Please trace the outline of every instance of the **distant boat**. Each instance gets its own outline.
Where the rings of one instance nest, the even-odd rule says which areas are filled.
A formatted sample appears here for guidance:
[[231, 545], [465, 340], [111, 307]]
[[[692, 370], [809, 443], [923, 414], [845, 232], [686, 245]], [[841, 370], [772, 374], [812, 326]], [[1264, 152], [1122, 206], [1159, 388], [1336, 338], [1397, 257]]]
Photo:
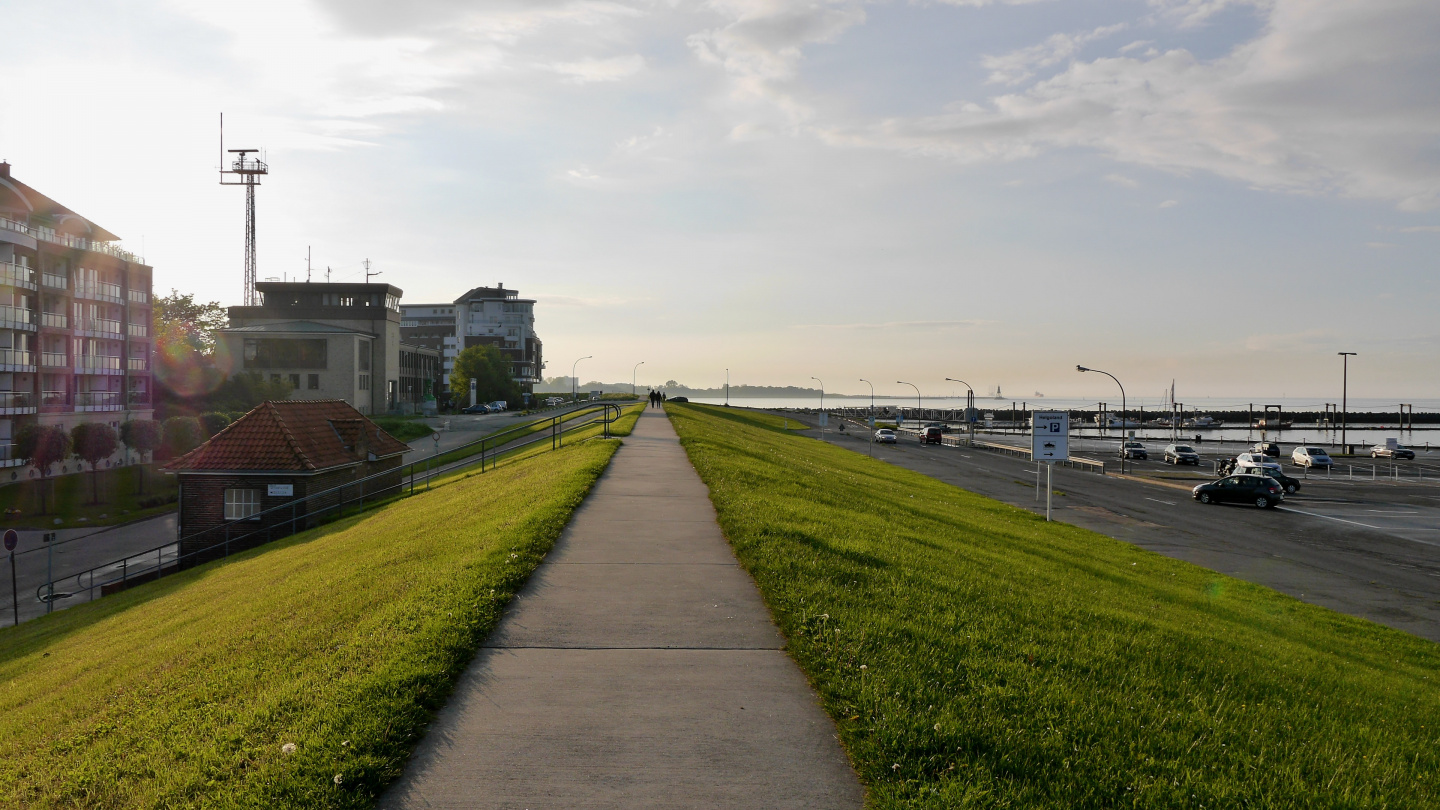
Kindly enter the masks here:
[[1103, 425], [1109, 428], [1118, 428], [1141, 427], [1140, 423], [1133, 420], [1123, 420], [1117, 417], [1105, 417], [1102, 423], [1102, 417], [1096, 415], [1095, 419], [1096, 425]]
[[1182, 427], [1193, 428], [1217, 428], [1223, 426], [1223, 421], [1214, 419], [1211, 417], [1202, 415], [1182, 422]]
[[1039, 398], [1043, 398], [1044, 394], [1040, 392], [1036, 391], [1034, 395], [1035, 397]]
[[1293, 421], [1280, 419], [1272, 420], [1268, 420], [1263, 418], [1258, 420], [1254, 423], [1254, 427], [1263, 428], [1287, 429], [1293, 427]]

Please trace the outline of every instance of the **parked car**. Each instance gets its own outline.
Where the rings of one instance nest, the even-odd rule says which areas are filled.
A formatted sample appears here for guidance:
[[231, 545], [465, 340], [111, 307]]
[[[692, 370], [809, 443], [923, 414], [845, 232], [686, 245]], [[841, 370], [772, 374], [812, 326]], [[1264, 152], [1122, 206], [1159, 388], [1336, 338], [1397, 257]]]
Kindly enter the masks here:
[[1128, 441], [1124, 441], [1123, 454], [1126, 458], [1148, 460], [1148, 454], [1145, 445], [1138, 441]]
[[562, 397], [550, 397], [544, 400], [544, 404], [548, 406], [553, 406], [561, 404], [565, 401]]
[[1182, 445], [1171, 444], [1166, 447], [1164, 453], [1164, 461], [1173, 465], [1189, 464], [1198, 466], [1200, 462], [1199, 454], [1189, 445]]
[[1261, 508], [1273, 508], [1283, 501], [1284, 495], [1280, 484], [1269, 476], [1241, 474], [1229, 476], [1216, 481], [1200, 484], [1193, 488], [1192, 495], [1197, 501], [1207, 504], [1230, 503], [1251, 503]]
[[483, 403], [478, 403], [476, 404], [462, 409], [462, 413], [467, 414], [486, 414], [490, 412], [490, 409], [488, 405]]
[[886, 428], [875, 431], [874, 438], [875, 442], [893, 444], [897, 443], [897, 437], [895, 431], [891, 429]]
[[1414, 452], [1410, 449], [1400, 445], [1389, 446], [1385, 444], [1379, 444], [1371, 448], [1371, 458], [1386, 457], [1396, 459], [1406, 459], [1413, 460], [1415, 456]]
[[688, 398], [684, 396], [674, 396], [672, 397], [668, 397], [667, 401], [673, 403], [688, 403]]
[[1281, 464], [1277, 461], [1272, 460], [1270, 456], [1257, 452], [1248, 452], [1237, 455], [1232, 469], [1235, 474], [1244, 474], [1265, 475], [1271, 472], [1283, 472]]
[[505, 412], [508, 408], [508, 401], [493, 401], [495, 402], [488, 403], [491, 413]]
[[1298, 446], [1292, 453], [1292, 463], [1298, 466], [1313, 468], [1328, 468], [1333, 466], [1333, 462], [1325, 449], [1313, 446]]
[[921, 429], [919, 436], [919, 440], [921, 444], [943, 444], [943, 428], [936, 426], [928, 426]]
[[1265, 474], [1279, 483], [1282, 489], [1286, 495], [1292, 495], [1299, 491], [1301, 487], [1301, 481], [1287, 475], [1282, 471], [1267, 469]]
[[1277, 458], [1281, 457], [1281, 450], [1278, 444], [1273, 442], [1258, 442], [1252, 447], [1250, 452]]

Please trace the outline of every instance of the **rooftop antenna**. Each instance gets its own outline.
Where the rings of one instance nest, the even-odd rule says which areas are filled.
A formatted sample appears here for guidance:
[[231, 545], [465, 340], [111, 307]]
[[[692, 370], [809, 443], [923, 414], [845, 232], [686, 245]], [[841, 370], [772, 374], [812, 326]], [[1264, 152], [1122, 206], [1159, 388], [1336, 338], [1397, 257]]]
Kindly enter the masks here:
[[311, 247], [307, 245], [307, 276], [306, 283], [310, 283], [311, 279]]
[[326, 268], [326, 284], [330, 283], [331, 268], [328, 265]]
[[[261, 150], [254, 149], [232, 149], [227, 151], [238, 156], [230, 164], [230, 169], [225, 168], [226, 152], [223, 139], [223, 111], [220, 115], [220, 144], [221, 158], [220, 185], [240, 185], [246, 187], [246, 219], [243, 306], [253, 306], [257, 304], [256, 284], [255, 187], [260, 185], [260, 177], [268, 174], [268, 166], [262, 159], [246, 157]], [[227, 179], [227, 175], [232, 175], [234, 179]]]
[[366, 284], [370, 283], [370, 278], [373, 276], [377, 276], [383, 273], [383, 271], [370, 272], [371, 261], [367, 258], [366, 258], [363, 263], [365, 270], [366, 280]]

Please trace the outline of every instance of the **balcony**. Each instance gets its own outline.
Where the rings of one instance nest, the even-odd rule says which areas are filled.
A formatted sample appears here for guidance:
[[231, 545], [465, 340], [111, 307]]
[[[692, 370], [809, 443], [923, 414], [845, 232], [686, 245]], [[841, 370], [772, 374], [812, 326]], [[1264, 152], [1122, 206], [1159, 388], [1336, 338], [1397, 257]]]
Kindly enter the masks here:
[[70, 403], [70, 396], [68, 391], [43, 391], [41, 395], [41, 406], [50, 407], [68, 406]]
[[74, 296], [78, 298], [96, 300], [112, 303], [124, 303], [119, 285], [107, 283], [91, 284], [84, 284], [76, 283], [74, 290]]
[[10, 391], [0, 391], [0, 413], [7, 414], [27, 414], [35, 412], [35, 404], [32, 392]]
[[0, 328], [21, 329], [31, 331], [35, 329], [32, 312], [28, 309], [0, 304]]
[[41, 367], [61, 368], [69, 366], [68, 355], [64, 352], [41, 352]]
[[128, 400], [131, 407], [142, 406], [148, 407], [150, 404], [150, 394], [146, 391], [129, 391]]
[[27, 289], [33, 291], [37, 290], [34, 273], [31, 268], [21, 265], [5, 262], [0, 262], [0, 285], [5, 285]]
[[47, 227], [36, 225], [30, 225], [6, 218], [0, 216], [0, 228], [26, 234], [34, 238], [68, 247], [110, 255], [128, 262], [143, 264], [143, 259], [128, 251], [106, 242], [100, 242], [58, 233]]
[[63, 290], [68, 290], [68, 277], [49, 273], [42, 273], [41, 278], [41, 285], [48, 288]]
[[121, 374], [122, 358], [117, 356], [89, 355], [79, 355], [74, 358], [74, 369], [76, 373], [87, 374]]
[[127, 325], [128, 336], [133, 337], [137, 337], [141, 338], [148, 337], [148, 325], [139, 323], [131, 323]]
[[103, 319], [76, 320], [73, 327], [77, 333], [97, 337], [109, 337], [118, 339], [122, 334], [119, 321]]
[[121, 392], [111, 391], [92, 391], [90, 392], [77, 392], [74, 397], [74, 406], [77, 411], [117, 411], [123, 409]]
[[68, 315], [64, 313], [41, 312], [41, 326], [51, 328], [68, 329], [69, 324]]
[[138, 357], [128, 358], [127, 365], [128, 370], [134, 372], [141, 372], [149, 370], [149, 363], [148, 358]]
[[133, 303], [148, 304], [150, 300], [149, 292], [133, 289], [128, 291], [128, 298]]
[[0, 348], [0, 371], [34, 372], [35, 368], [35, 354], [29, 351], [6, 348]]
[[18, 458], [16, 451], [16, 445], [10, 442], [0, 441], [0, 468], [19, 466], [23, 465], [24, 461]]

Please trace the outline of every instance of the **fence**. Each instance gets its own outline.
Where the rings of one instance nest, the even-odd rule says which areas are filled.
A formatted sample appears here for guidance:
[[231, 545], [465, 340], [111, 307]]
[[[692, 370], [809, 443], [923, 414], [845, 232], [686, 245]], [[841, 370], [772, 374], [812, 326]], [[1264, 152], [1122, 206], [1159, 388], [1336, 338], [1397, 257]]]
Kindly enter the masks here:
[[337, 520], [383, 502], [414, 495], [420, 485], [426, 492], [435, 476], [480, 464], [481, 472], [494, 468], [502, 456], [549, 440], [551, 451], [561, 448], [566, 434], [600, 423], [605, 438], [623, 410], [619, 405], [599, 403], [506, 430], [454, 448], [446, 453], [352, 481], [249, 516], [263, 524], [258, 528], [230, 522], [181, 538], [185, 546], [202, 546], [184, 554], [180, 543], [172, 542], [41, 584], [36, 588], [37, 601], [48, 602], [84, 591], [93, 601], [97, 588], [102, 596], [197, 565], [248, 550], [325, 522]]

